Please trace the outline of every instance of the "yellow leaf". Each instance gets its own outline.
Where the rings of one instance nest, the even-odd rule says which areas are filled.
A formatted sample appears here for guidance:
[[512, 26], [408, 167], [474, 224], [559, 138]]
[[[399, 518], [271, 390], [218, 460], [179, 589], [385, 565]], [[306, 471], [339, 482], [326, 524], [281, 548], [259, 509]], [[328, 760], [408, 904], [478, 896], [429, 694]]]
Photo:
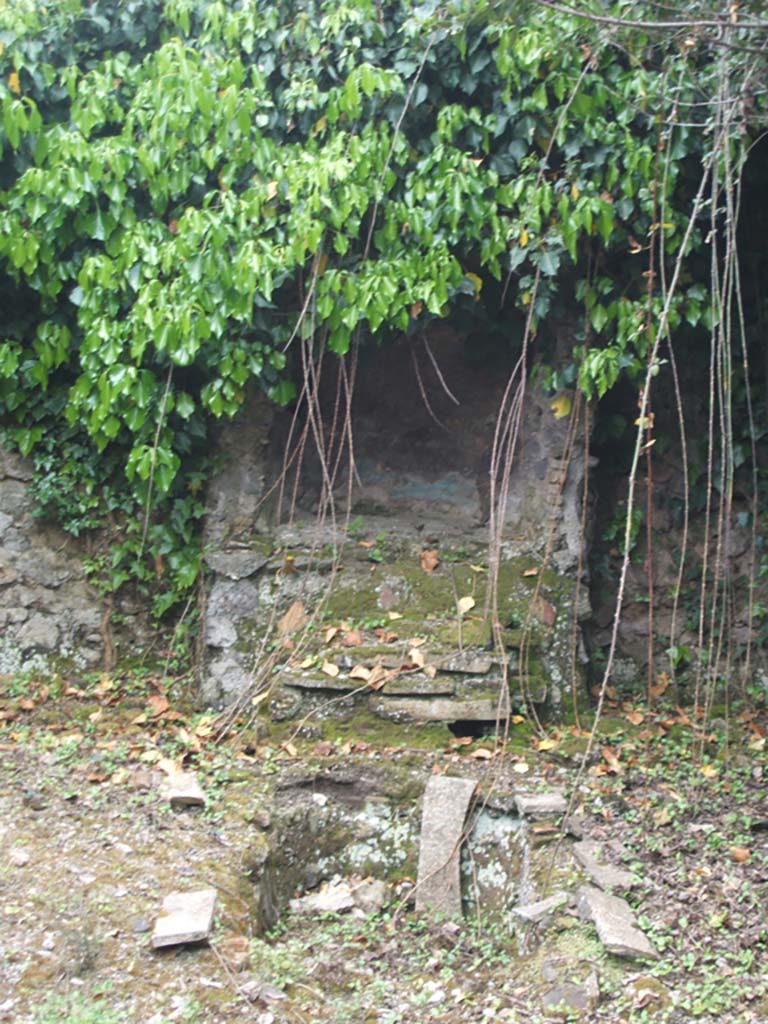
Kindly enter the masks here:
[[571, 196], [574, 201], [578, 200], [580, 193], [578, 186], [574, 183], [571, 188]]
[[513, 772], [520, 774], [526, 774], [530, 770], [530, 766], [525, 762], [518, 762], [513, 765]]
[[538, 741], [537, 748], [540, 751], [546, 751], [554, 749], [558, 746], [558, 741], [552, 738], [549, 738]]
[[556, 419], [561, 419], [567, 417], [570, 413], [572, 404], [570, 397], [566, 394], [562, 394], [555, 397], [551, 403], [551, 409]]
[[20, 81], [18, 73], [14, 70], [9, 74], [8, 83], [10, 89], [17, 97], [21, 92]]
[[275, 180], [268, 182], [267, 189], [267, 196], [268, 200], [273, 199], [277, 195], [278, 187], [278, 182]]
[[322, 275], [328, 267], [329, 258], [326, 253], [322, 253], [319, 257], [317, 264], [317, 272], [318, 276]]
[[709, 779], [718, 776], [718, 771], [716, 767], [710, 764], [705, 764], [700, 767], [700, 772], [704, 777]]
[[528, 245], [529, 239], [529, 235], [526, 229], [522, 229], [519, 239], [519, 245], [524, 248]]
[[328, 661], [324, 661], [320, 671], [332, 678], [335, 678], [339, 675], [340, 671], [339, 667], [335, 664]]
[[391, 610], [388, 614], [388, 619], [391, 621], [395, 621], [403, 618], [402, 614]]
[[655, 825], [662, 826], [669, 824], [672, 819], [671, 813], [668, 807], [664, 806], [653, 813], [652, 817]]
[[522, 724], [525, 720], [524, 716], [517, 714], [511, 716], [510, 721], [513, 724]]
[[471, 281], [474, 287], [474, 293], [475, 301], [479, 301], [480, 295], [483, 285], [483, 281], [476, 273], [469, 272], [464, 276]]
[[459, 599], [457, 603], [457, 609], [460, 615], [464, 615], [465, 614], [475, 607], [476, 602], [473, 597], [468, 595]]
[[255, 696], [251, 699], [251, 703], [254, 707], [258, 705], [268, 698], [270, 690], [265, 690]]
[[353, 680], [360, 680], [366, 682], [368, 681], [371, 675], [371, 671], [363, 665], [357, 665], [349, 672], [349, 678]]

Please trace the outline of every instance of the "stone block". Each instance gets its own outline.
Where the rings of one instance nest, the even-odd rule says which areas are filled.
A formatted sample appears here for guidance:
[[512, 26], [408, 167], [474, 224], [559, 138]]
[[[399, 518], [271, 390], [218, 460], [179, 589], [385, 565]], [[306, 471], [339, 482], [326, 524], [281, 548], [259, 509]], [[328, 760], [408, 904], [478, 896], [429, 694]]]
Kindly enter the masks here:
[[175, 945], [207, 941], [210, 936], [213, 924], [217, 895], [214, 888], [189, 892], [173, 892], [163, 899], [162, 914], [156, 920], [152, 937], [152, 947], [157, 949]]

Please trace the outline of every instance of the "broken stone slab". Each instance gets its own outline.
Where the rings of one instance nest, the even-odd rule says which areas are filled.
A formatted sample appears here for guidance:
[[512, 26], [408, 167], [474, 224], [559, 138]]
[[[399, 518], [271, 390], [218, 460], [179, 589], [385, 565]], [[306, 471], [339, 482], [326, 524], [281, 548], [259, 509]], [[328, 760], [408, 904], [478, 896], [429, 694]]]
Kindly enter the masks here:
[[206, 797], [194, 772], [176, 772], [168, 777], [165, 794], [171, 807], [175, 808], [182, 807], [204, 807], [206, 803]]
[[416, 893], [416, 911], [428, 910], [448, 916], [460, 916], [462, 911], [460, 881], [460, 852], [466, 816], [477, 785], [476, 780], [433, 775], [427, 783], [424, 793]]
[[573, 849], [574, 856], [590, 877], [591, 881], [601, 889], [605, 891], [616, 889], [623, 891], [631, 889], [636, 883], [635, 876], [630, 872], [601, 860], [602, 847], [599, 843], [589, 840], [583, 840], [574, 844]]
[[464, 651], [434, 660], [432, 664], [441, 672], [458, 673], [469, 675], [486, 675], [493, 666], [492, 658], [474, 653]]
[[513, 915], [526, 923], [532, 924], [539, 923], [568, 902], [568, 894], [562, 891], [558, 891], [551, 896], [533, 903], [517, 906], [512, 911]]
[[437, 676], [431, 679], [426, 676], [416, 675], [398, 677], [385, 683], [381, 693], [388, 696], [444, 696], [449, 697], [455, 694], [456, 682], [448, 676]]
[[163, 899], [161, 916], [157, 918], [152, 936], [152, 946], [156, 949], [175, 945], [205, 941], [209, 939], [212, 928], [217, 896], [215, 889], [207, 889], [190, 892], [173, 892]]
[[266, 565], [269, 560], [268, 556], [256, 551], [245, 549], [216, 550], [207, 553], [204, 559], [207, 565], [217, 573], [233, 580], [240, 580], [253, 575]]
[[567, 811], [568, 802], [562, 791], [555, 790], [550, 792], [538, 793], [519, 793], [515, 795], [515, 803], [518, 813], [522, 816], [532, 818], [539, 818], [563, 814]]
[[318, 891], [290, 900], [290, 908], [294, 913], [305, 914], [341, 913], [352, 910], [356, 904], [351, 885], [348, 881], [336, 879], [324, 886]]
[[600, 940], [609, 952], [619, 956], [644, 959], [658, 958], [658, 954], [646, 936], [636, 925], [636, 920], [633, 912], [626, 900], [604, 892], [593, 886], [587, 885], [579, 889], [579, 912], [583, 919], [592, 921], [595, 925]]
[[441, 698], [432, 699], [413, 697], [384, 697], [370, 698], [370, 710], [376, 715], [398, 721], [476, 721], [495, 722], [499, 717], [503, 719], [509, 714], [508, 710], [500, 713], [498, 698], [457, 699]]
[[350, 692], [355, 690], [366, 689], [365, 681], [357, 679], [351, 679], [343, 674], [333, 677], [324, 673], [314, 674], [295, 674], [284, 672], [279, 677], [280, 682], [294, 688], [301, 690], [331, 690], [345, 692]]

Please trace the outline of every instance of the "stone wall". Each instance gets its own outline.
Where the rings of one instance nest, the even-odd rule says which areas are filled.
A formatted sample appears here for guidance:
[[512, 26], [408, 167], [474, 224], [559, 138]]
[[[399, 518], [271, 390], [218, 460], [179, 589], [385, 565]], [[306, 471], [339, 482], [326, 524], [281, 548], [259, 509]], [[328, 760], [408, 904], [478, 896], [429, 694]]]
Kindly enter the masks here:
[[[33, 501], [29, 492], [32, 470], [28, 462], [0, 446], [0, 674], [51, 669], [59, 666], [80, 670], [98, 669], [104, 662], [104, 602], [87, 580], [84, 568], [85, 548], [78, 540], [33, 514]], [[126, 596], [119, 604], [122, 626], [116, 641], [123, 654], [136, 655], [147, 641], [145, 610]]]

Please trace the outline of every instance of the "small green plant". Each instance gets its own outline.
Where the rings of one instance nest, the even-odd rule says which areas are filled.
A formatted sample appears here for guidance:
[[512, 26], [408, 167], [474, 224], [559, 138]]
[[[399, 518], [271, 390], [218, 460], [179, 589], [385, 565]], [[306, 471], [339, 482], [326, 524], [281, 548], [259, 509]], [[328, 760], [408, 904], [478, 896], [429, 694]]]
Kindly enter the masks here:
[[126, 1024], [126, 1018], [121, 1014], [108, 1008], [101, 999], [92, 999], [82, 993], [73, 993], [66, 996], [51, 995], [36, 1010], [34, 1018], [35, 1024]]

